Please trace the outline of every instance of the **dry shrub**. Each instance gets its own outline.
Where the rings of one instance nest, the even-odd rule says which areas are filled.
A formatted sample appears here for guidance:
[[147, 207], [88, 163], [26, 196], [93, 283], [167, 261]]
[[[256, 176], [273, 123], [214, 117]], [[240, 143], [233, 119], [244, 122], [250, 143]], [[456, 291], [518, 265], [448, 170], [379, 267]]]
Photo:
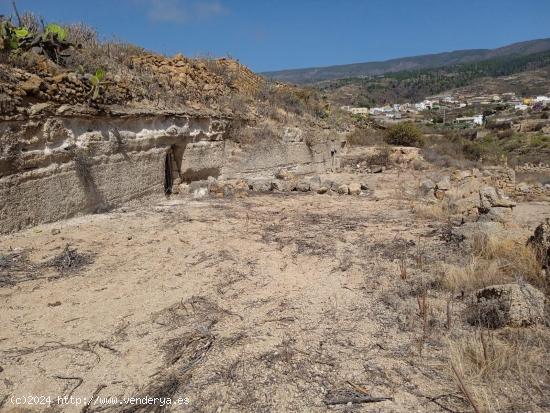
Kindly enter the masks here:
[[437, 202], [439, 203], [427, 204], [414, 204], [412, 207], [412, 212], [416, 215], [421, 218], [432, 220], [447, 221], [450, 219], [451, 213], [448, 202]]
[[403, 123], [398, 123], [388, 128], [384, 137], [385, 142], [392, 145], [404, 146], [421, 147], [426, 143], [422, 132], [417, 125], [411, 122], [401, 122]]
[[452, 265], [445, 265], [442, 285], [446, 288], [453, 291], [470, 291], [496, 284], [502, 284], [522, 280], [526, 281], [539, 288], [545, 288], [545, 281], [541, 273], [541, 267], [536, 258], [534, 251], [523, 243], [515, 239], [492, 236], [484, 234], [475, 234], [472, 241], [472, 251], [468, 264], [463, 267]]
[[350, 146], [374, 146], [379, 145], [384, 143], [383, 135], [382, 135], [381, 131], [371, 128], [360, 127], [356, 127], [347, 137], [347, 141]]
[[547, 355], [550, 348], [550, 339], [547, 329], [505, 329], [498, 333], [479, 332], [449, 343], [450, 351], [450, 361], [456, 372], [451, 373], [459, 388], [461, 378], [476, 407], [482, 412], [538, 410], [550, 401], [550, 377], [546, 364]]
[[280, 142], [280, 138], [277, 133], [274, 126], [269, 123], [265, 123], [256, 127], [249, 127], [235, 128], [228, 137], [230, 139], [242, 145], [261, 145], [259, 144], [275, 145]]

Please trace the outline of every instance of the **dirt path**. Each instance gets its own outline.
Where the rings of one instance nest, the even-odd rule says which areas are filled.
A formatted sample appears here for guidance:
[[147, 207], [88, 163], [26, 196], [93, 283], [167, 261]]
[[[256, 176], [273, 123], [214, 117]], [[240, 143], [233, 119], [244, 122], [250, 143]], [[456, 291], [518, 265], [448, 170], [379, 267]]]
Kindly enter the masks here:
[[[445, 259], [451, 249], [440, 238], [440, 225], [413, 217], [409, 205], [398, 196], [397, 176], [390, 172], [369, 178], [372, 191], [368, 196], [304, 195], [258, 195], [242, 199], [194, 201], [185, 199], [159, 202], [157, 206], [140, 207], [43, 226], [2, 238], [0, 250], [30, 251], [26, 265], [35, 267], [33, 274], [42, 278], [0, 287], [2, 306], [0, 341], [0, 396], [40, 395], [108, 398], [139, 396], [189, 398], [189, 404], [171, 411], [222, 412], [259, 412], [352, 410], [385, 412], [438, 411], [439, 407], [427, 398], [456, 392], [445, 361], [444, 297], [433, 298], [433, 333], [424, 338], [416, 297], [433, 282], [433, 263]], [[66, 270], [60, 274], [55, 268], [37, 266], [63, 252], [67, 244], [94, 261], [78, 271]], [[392, 398], [382, 402], [328, 407], [327, 401], [365, 394]], [[82, 405], [53, 405], [50, 411], [134, 411], [128, 406], [93, 405], [84, 410]], [[400, 261], [407, 267], [407, 281], [400, 279]], [[8, 412], [15, 407], [6, 398], [3, 408]]]

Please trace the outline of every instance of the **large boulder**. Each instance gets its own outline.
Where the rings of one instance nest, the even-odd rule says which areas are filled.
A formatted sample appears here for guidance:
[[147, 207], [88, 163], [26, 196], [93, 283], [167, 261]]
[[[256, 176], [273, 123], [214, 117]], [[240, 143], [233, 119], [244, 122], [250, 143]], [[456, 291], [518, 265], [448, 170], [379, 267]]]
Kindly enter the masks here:
[[498, 328], [506, 326], [512, 326], [519, 327], [537, 324], [544, 322], [545, 316], [545, 297], [543, 293], [534, 287], [528, 284], [512, 284], [496, 285], [490, 286], [477, 291], [475, 295], [474, 305], [469, 308], [468, 320], [471, 324], [484, 326], [490, 328]]
[[511, 200], [500, 190], [495, 189], [494, 187], [487, 186], [482, 188], [479, 192], [480, 198], [480, 204], [481, 208], [489, 209], [493, 207], [513, 208], [517, 204]]
[[479, 221], [491, 221], [505, 223], [512, 220], [512, 210], [516, 203], [511, 200], [499, 189], [498, 190], [493, 187], [486, 186], [479, 191]]

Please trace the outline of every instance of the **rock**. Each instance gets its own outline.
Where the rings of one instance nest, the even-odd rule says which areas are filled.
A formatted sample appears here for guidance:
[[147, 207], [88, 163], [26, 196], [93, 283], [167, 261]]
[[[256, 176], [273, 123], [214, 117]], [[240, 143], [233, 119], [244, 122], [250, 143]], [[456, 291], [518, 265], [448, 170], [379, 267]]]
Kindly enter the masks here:
[[370, 168], [371, 172], [372, 173], [380, 173], [384, 171], [384, 167], [382, 166], [375, 165]]
[[434, 195], [435, 184], [432, 180], [428, 179], [423, 181], [422, 181], [419, 186], [420, 193], [424, 196], [430, 195]]
[[328, 192], [329, 190], [330, 189], [324, 186], [321, 186], [316, 192], [319, 194], [324, 194]]
[[331, 190], [336, 191], [338, 186], [334, 181], [328, 179], [324, 179], [326, 180], [323, 180], [321, 186], [327, 188], [327, 190]]
[[285, 190], [285, 185], [284, 181], [278, 179], [274, 179], [272, 180], [271, 181], [271, 188], [273, 191], [284, 192]]
[[189, 185], [186, 183], [180, 183], [182, 184], [178, 185], [178, 190], [180, 194], [184, 194], [189, 193]]
[[521, 192], [526, 194], [530, 192], [531, 192], [531, 188], [528, 184], [521, 182], [523, 183], [519, 183], [516, 187], [517, 190]]
[[303, 180], [299, 180], [296, 186], [296, 190], [303, 192], [307, 192], [310, 191], [310, 185], [309, 181]]
[[473, 176], [473, 172], [469, 170], [457, 170], [453, 172], [452, 177], [451, 177], [453, 181], [460, 181], [464, 180]]
[[445, 176], [440, 180], [438, 181], [435, 187], [437, 190], [446, 191], [450, 189], [451, 187], [450, 177], [449, 176]]
[[39, 114], [43, 112], [52, 107], [51, 103], [42, 102], [44, 103], [38, 103], [31, 106], [28, 111], [30, 116], [34, 116]]
[[527, 244], [533, 248], [538, 260], [546, 271], [547, 276], [550, 276], [550, 219], [546, 217], [546, 220], [537, 226], [535, 230], [533, 235], [528, 240]]
[[346, 195], [349, 193], [349, 189], [347, 185], [346, 184], [342, 184], [338, 186], [337, 191], [339, 194]]
[[487, 210], [483, 210], [482, 213], [480, 209], [480, 214], [478, 220], [484, 222], [494, 222], [505, 223], [511, 221], [513, 218], [512, 209], [507, 207], [493, 207]]
[[51, 230], [51, 234], [53, 235], [57, 235], [61, 233], [60, 229], [56, 228], [55, 228]]
[[482, 188], [479, 192], [480, 198], [480, 207], [484, 209], [488, 209], [492, 207], [500, 207], [511, 208], [517, 204], [511, 200], [504, 195], [501, 190], [497, 190], [493, 187], [487, 187]]
[[250, 189], [256, 192], [270, 192], [272, 187], [271, 180], [265, 179], [253, 179], [255, 180], [251, 180], [247, 183], [249, 184], [249, 189]]
[[221, 198], [225, 196], [225, 192], [224, 189], [227, 184], [222, 183], [218, 181], [215, 180], [210, 182], [209, 189], [210, 194], [215, 197]]
[[449, 204], [449, 208], [453, 213], [462, 214], [468, 214], [477, 213], [480, 206], [480, 201], [479, 196], [472, 195], [470, 196], [453, 200]]
[[42, 88], [43, 84], [43, 82], [41, 78], [35, 75], [31, 75], [31, 77], [25, 81], [20, 84], [20, 88], [25, 91], [27, 95], [37, 94], [36, 93]]
[[519, 327], [532, 325], [542, 323], [544, 319], [545, 303], [545, 297], [543, 293], [534, 287], [528, 284], [513, 284], [495, 285], [478, 290], [475, 294], [475, 304], [469, 309], [468, 320], [471, 324], [480, 325], [491, 328], [498, 328], [506, 326], [512, 326]]
[[285, 169], [282, 169], [278, 171], [275, 176], [277, 179], [288, 180], [292, 179], [294, 178], [294, 174]]
[[360, 184], [361, 190], [366, 191], [369, 189], [368, 186], [368, 184], [364, 182]]
[[322, 185], [321, 179], [319, 176], [315, 176], [311, 178], [310, 179], [309, 183], [310, 187], [310, 190], [316, 192], [320, 189]]
[[194, 190], [192, 194], [193, 194], [193, 198], [198, 199], [205, 198], [208, 193], [208, 188], [206, 187], [202, 187]]
[[248, 195], [248, 185], [246, 181], [242, 179], [238, 179], [233, 185], [234, 196], [235, 195], [239, 197], [244, 197]]
[[352, 184], [351, 182], [348, 188], [350, 196], [351, 195], [359, 195], [361, 192], [361, 186], [359, 183], [353, 182]]

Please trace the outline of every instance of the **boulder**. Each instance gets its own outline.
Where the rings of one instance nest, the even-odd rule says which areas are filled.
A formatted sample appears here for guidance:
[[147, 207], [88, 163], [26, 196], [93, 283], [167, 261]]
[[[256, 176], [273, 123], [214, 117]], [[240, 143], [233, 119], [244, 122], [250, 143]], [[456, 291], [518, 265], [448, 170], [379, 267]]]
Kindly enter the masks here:
[[426, 179], [420, 183], [419, 188], [420, 192], [423, 196], [432, 195], [434, 194], [435, 184], [432, 180], [428, 179]]
[[452, 175], [452, 179], [453, 181], [457, 181], [459, 182], [464, 180], [473, 176], [473, 172], [469, 170], [455, 170]]
[[322, 184], [321, 178], [318, 176], [313, 176], [315, 177], [310, 178], [309, 182], [310, 186], [310, 190], [316, 192], [321, 188]]
[[480, 212], [478, 220], [482, 222], [494, 222], [505, 223], [510, 222], [513, 218], [512, 209], [507, 207], [492, 207], [492, 208], [480, 210], [478, 209]]
[[356, 182], [352, 182], [354, 183], [350, 183], [348, 187], [349, 193], [351, 195], [357, 195], [361, 194], [361, 184], [360, 184]]
[[255, 180], [250, 180], [248, 181], [249, 189], [250, 189], [255, 192], [267, 192], [271, 191], [272, 185], [272, 184], [271, 180], [267, 179], [253, 179]]
[[453, 213], [470, 215], [471, 214], [477, 214], [480, 204], [479, 196], [473, 195], [453, 200], [449, 202], [449, 208]]
[[329, 190], [330, 189], [324, 186], [321, 186], [316, 192], [319, 194], [324, 194], [328, 192]]
[[512, 220], [512, 209], [516, 204], [511, 200], [499, 189], [498, 190], [493, 187], [483, 187], [479, 192], [479, 221], [491, 221], [503, 223]]
[[496, 207], [511, 208], [517, 204], [505, 196], [505, 195], [501, 190], [497, 190], [493, 187], [486, 186], [482, 188], [479, 192], [480, 200], [480, 207], [484, 209], [488, 209], [492, 207]]
[[342, 184], [338, 186], [337, 191], [339, 194], [346, 195], [350, 192], [349, 191], [348, 185], [344, 184]]
[[541, 323], [544, 321], [545, 303], [545, 297], [543, 293], [534, 287], [528, 284], [512, 284], [496, 285], [490, 286], [477, 291], [475, 295], [474, 305], [469, 309], [468, 320], [471, 324], [484, 326], [490, 328], [498, 328], [506, 326], [522, 327]]
[[310, 185], [309, 181], [305, 180], [301, 180], [297, 182], [296, 186], [296, 190], [302, 192], [306, 192], [310, 191]]
[[450, 177], [448, 176], [444, 176], [443, 178], [438, 181], [435, 187], [437, 190], [446, 191], [450, 189], [451, 187]]

